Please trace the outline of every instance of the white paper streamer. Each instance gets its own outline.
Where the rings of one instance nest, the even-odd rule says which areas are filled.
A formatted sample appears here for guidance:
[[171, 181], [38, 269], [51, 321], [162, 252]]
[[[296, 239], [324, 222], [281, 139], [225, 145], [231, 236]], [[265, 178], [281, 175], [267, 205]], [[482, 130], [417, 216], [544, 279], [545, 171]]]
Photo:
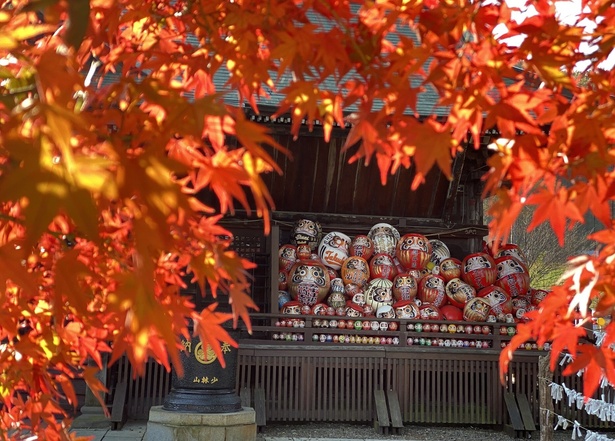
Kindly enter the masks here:
[[560, 427], [565, 430], [568, 426], [569, 420], [568, 420], [562, 416], [556, 414], [557, 418], [557, 420], [554, 430], [557, 430], [559, 426]]
[[561, 401], [563, 397], [563, 388], [562, 386], [552, 382], [550, 385], [551, 393], [552, 398], [557, 402]]
[[598, 330], [594, 330], [593, 333], [595, 340], [595, 345], [597, 346], [601, 346], [603, 342], [606, 335], [607, 334], [603, 331]]
[[562, 366], [567, 363], [572, 362], [573, 358], [572, 358], [571, 354], [567, 353], [566, 354], [565, 353], [560, 361], [559, 365]]
[[585, 441], [597, 441], [598, 439], [597, 434], [589, 430], [587, 430], [585, 437]]
[[581, 426], [579, 422], [575, 420], [573, 425], [572, 434], [572, 439], [575, 440], [577, 439], [577, 436], [580, 437], [582, 436], [581, 430]]

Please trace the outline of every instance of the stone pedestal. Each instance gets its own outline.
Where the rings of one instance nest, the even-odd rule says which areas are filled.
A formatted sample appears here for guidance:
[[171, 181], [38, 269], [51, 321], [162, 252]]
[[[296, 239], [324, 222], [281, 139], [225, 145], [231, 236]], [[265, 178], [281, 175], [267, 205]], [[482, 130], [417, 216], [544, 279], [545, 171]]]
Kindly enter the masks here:
[[254, 409], [245, 407], [238, 412], [224, 413], [190, 413], [164, 410], [162, 406], [154, 406], [150, 410], [144, 441], [151, 441], [255, 441], [257, 429]]

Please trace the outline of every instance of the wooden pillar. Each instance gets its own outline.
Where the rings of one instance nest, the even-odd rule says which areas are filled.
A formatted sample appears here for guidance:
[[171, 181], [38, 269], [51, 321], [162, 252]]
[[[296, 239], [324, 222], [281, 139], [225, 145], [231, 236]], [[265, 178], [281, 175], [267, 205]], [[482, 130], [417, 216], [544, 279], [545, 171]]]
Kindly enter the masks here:
[[538, 367], [539, 389], [540, 423], [540, 441], [553, 441], [554, 437], [554, 417], [553, 413], [554, 409], [553, 405], [553, 401], [550, 390], [550, 384], [553, 379], [553, 373], [549, 367], [549, 356], [539, 356]]
[[279, 257], [278, 252], [280, 245], [280, 229], [278, 225], [271, 225], [271, 229], [267, 246], [270, 257], [270, 279], [271, 283], [270, 288], [270, 299], [271, 311], [262, 311], [269, 313], [278, 313], [278, 291], [279, 269]]

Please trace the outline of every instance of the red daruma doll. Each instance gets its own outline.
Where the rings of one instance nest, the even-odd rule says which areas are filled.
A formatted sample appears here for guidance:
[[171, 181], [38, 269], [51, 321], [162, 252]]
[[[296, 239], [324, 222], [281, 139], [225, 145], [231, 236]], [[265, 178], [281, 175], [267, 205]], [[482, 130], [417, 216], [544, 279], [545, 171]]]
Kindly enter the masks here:
[[370, 274], [372, 278], [385, 278], [389, 280], [393, 280], [397, 273], [397, 272], [393, 258], [389, 255], [384, 253], [380, 253], [375, 255], [374, 255], [370, 261], [369, 268], [370, 266]]
[[350, 255], [353, 256], [361, 257], [367, 261], [368, 261], [374, 252], [374, 245], [371, 239], [366, 235], [357, 235], [352, 239], [350, 247]]
[[474, 253], [466, 256], [462, 261], [461, 274], [463, 280], [474, 287], [477, 291], [494, 283], [497, 277], [497, 268], [495, 262], [492, 257], [485, 253]]
[[303, 304], [311, 306], [323, 301], [327, 294], [330, 288], [330, 280], [329, 275], [325, 268], [321, 263], [311, 260], [306, 261], [298, 261], [292, 268], [289, 273], [288, 284], [288, 290], [294, 298]]
[[515, 257], [508, 255], [504, 255], [495, 259], [495, 262], [497, 266], [497, 278], [494, 284], [505, 290], [511, 297], [524, 296], [528, 291], [530, 282], [530, 278], [524, 265]]
[[443, 278], [437, 275], [430, 274], [426, 276], [420, 281], [418, 291], [418, 298], [424, 303], [432, 304], [438, 308], [444, 305], [448, 300], [445, 288], [445, 282]]
[[393, 289], [392, 287], [393, 294], [396, 300], [400, 301], [409, 300], [414, 300], [417, 294], [418, 290], [418, 285], [416, 279], [410, 274], [406, 273], [402, 273], [395, 276], [393, 280]]
[[406, 234], [402, 237], [399, 240], [396, 247], [396, 256], [403, 267], [409, 269], [421, 269], [425, 268], [431, 259], [432, 249], [430, 242], [424, 235], [411, 233], [413, 234]]

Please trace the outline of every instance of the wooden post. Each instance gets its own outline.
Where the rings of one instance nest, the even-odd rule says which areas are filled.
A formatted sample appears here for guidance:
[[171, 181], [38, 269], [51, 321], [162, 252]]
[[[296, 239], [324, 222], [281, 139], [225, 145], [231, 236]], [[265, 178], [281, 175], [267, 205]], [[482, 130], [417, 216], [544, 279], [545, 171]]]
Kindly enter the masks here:
[[539, 391], [540, 421], [540, 441], [553, 441], [554, 437], [554, 429], [553, 427], [554, 419], [553, 410], [554, 412], [553, 401], [550, 390], [550, 383], [553, 378], [553, 373], [549, 367], [549, 356], [540, 356], [538, 363]]

